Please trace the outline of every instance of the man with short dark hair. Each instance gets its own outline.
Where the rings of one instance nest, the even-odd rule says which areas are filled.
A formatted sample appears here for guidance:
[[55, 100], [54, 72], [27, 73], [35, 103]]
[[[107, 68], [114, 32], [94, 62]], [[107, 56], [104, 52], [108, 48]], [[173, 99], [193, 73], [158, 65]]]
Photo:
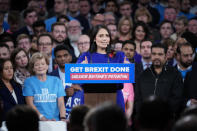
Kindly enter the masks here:
[[176, 19], [177, 15], [176, 9], [172, 7], [166, 7], [164, 11], [164, 20], [168, 20], [168, 21], [172, 22]]
[[51, 35], [54, 41], [54, 46], [56, 46], [60, 44], [64, 44], [64, 43], [67, 38], [67, 29], [64, 23], [58, 22], [54, 23], [52, 26], [52, 30]]
[[82, 32], [84, 33], [88, 33], [89, 30], [91, 26], [91, 20], [92, 14], [90, 12], [91, 8], [90, 1], [88, 0], [79, 0], [79, 15], [76, 17], [75, 17], [80, 23], [83, 28]]
[[98, 25], [103, 25], [104, 23], [104, 15], [99, 13], [96, 14], [92, 17], [91, 22], [92, 28], [97, 26]]
[[127, 121], [125, 113], [120, 107], [109, 102], [106, 102], [90, 110], [86, 116], [84, 120], [85, 130], [86, 131], [126, 131], [127, 127]]
[[37, 16], [37, 12], [33, 9], [26, 9], [24, 12], [23, 16], [24, 20], [26, 26], [23, 27], [16, 32], [14, 34], [15, 38], [16, 37], [21, 34], [25, 34], [29, 35], [29, 36], [34, 34], [33, 30], [33, 26], [32, 28], [34, 22], [37, 21], [38, 17]]
[[136, 47], [135, 43], [133, 41], [129, 40], [128, 40], [124, 42], [122, 47], [122, 51], [126, 54], [125, 55], [130, 62], [133, 63], [135, 62], [134, 58]]
[[180, 0], [180, 7], [181, 5], [180, 11], [178, 15], [179, 16], [185, 15], [183, 16], [187, 17], [188, 20], [195, 17], [197, 15], [190, 13], [191, 4], [193, 3], [190, 3], [190, 0]]
[[197, 37], [197, 16], [196, 18], [190, 19], [188, 23], [188, 31], [191, 32]]
[[33, 29], [34, 33], [37, 37], [41, 34], [46, 33], [46, 31], [45, 26], [46, 28], [44, 21], [40, 20], [41, 21], [37, 21], [33, 23]]
[[131, 13], [133, 12], [132, 7], [132, 3], [129, 1], [124, 1], [120, 3], [119, 12], [121, 16], [126, 16], [131, 18]]
[[79, 105], [84, 104], [84, 93], [82, 89], [79, 85], [70, 83], [65, 83], [65, 64], [70, 63], [71, 63], [72, 59], [72, 57], [71, 53], [69, 49], [63, 45], [57, 45], [54, 50], [55, 60], [58, 66], [58, 68], [53, 71], [50, 75], [59, 77], [61, 79], [65, 89], [67, 95], [64, 99], [65, 101], [66, 115], [66, 119], [69, 119], [70, 112], [73, 107]]
[[13, 51], [14, 49], [14, 42], [12, 38], [10, 37], [12, 36], [6, 35], [8, 36], [4, 35], [6, 36], [2, 36], [2, 38], [0, 38], [1, 39], [0, 42], [5, 44], [9, 46], [10, 55]]
[[21, 106], [16, 106], [10, 110], [7, 114], [6, 119], [6, 124], [8, 131], [39, 131], [39, 120], [38, 115], [35, 110], [30, 107], [26, 105], [19, 105]]
[[67, 0], [54, 0], [54, 8], [55, 16], [53, 16], [50, 18], [45, 20], [46, 28], [47, 31], [50, 32], [51, 32], [52, 29], [51, 28], [52, 24], [56, 22], [57, 22], [57, 17], [61, 15], [65, 15], [68, 16], [69, 20], [72, 20], [73, 18], [71, 16], [67, 15], [67, 11], [68, 5]]
[[10, 58], [10, 55], [9, 46], [3, 43], [1, 44], [0, 45], [0, 58], [6, 59]]
[[67, 29], [64, 23], [58, 22], [54, 23], [52, 26], [52, 30], [51, 34], [53, 39], [54, 45], [55, 48], [58, 44], [59, 45], [63, 44], [67, 46], [71, 52], [73, 61], [74, 62], [76, 61], [76, 57], [75, 54], [74, 49], [71, 45], [69, 39], [67, 37]]
[[54, 50], [55, 62], [57, 63], [58, 67], [58, 68], [54, 70], [54, 71], [50, 73], [51, 75], [59, 77], [62, 81], [64, 86], [65, 86], [65, 64], [67, 63], [71, 63], [72, 59], [72, 56], [69, 49], [64, 45], [59, 45], [55, 47]]
[[74, 18], [75, 17], [79, 15], [79, 7], [80, 9], [79, 4], [79, 0], [68, 0], [68, 15], [69, 15]]
[[148, 68], [151, 67], [152, 62], [151, 59], [151, 50], [152, 42], [149, 40], [145, 40], [141, 42], [140, 45], [140, 51], [141, 57], [142, 55], [141, 61], [140, 63], [136, 63], [136, 77], [137, 79], [140, 74], [141, 73]]
[[177, 50], [177, 54], [176, 52], [177, 56], [176, 55], [177, 59], [177, 65], [176, 67], [181, 74], [183, 79], [184, 80], [186, 76], [187, 72], [188, 72], [192, 70], [192, 66], [194, 59], [194, 50], [191, 44], [189, 43], [184, 43], [186, 44], [182, 44], [178, 45]]
[[117, 13], [118, 5], [116, 1], [112, 0], [107, 0], [109, 1], [104, 1], [106, 2], [105, 5], [106, 5], [105, 8], [105, 12], [111, 12], [115, 14]]
[[84, 118], [90, 109], [88, 106], [84, 105], [81, 105], [73, 107], [70, 113], [70, 116], [68, 124], [68, 130], [72, 131], [76, 130], [74, 131], [84, 131], [84, 126], [83, 124]]
[[158, 44], [154, 45], [152, 45], [151, 50], [151, 54], [152, 66], [141, 73], [136, 82], [135, 98], [136, 106], [137, 111], [138, 111], [140, 107], [143, 100], [147, 97], [151, 95], [155, 95], [168, 102], [174, 115], [176, 115], [179, 113], [183, 96], [182, 97], [183, 91], [183, 83], [181, 75], [174, 67], [166, 66], [166, 56], [167, 50], [164, 45]]
[[137, 117], [137, 122], [136, 122], [139, 126], [139, 130], [137, 131], [164, 131], [168, 128], [169, 128], [170, 121], [172, 120], [172, 114], [169, 105], [170, 104], [166, 101], [157, 96], [148, 96], [143, 102], [141, 107], [139, 111], [139, 115]]

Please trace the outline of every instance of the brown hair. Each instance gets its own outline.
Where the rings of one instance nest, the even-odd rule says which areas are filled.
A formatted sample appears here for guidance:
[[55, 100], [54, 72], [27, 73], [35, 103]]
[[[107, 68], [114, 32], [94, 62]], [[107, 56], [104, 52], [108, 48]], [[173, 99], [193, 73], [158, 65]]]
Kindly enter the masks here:
[[[13, 64], [14, 69], [16, 69], [17, 65], [16, 64], [16, 60], [15, 60], [18, 53], [22, 51], [26, 54], [28, 61], [29, 63], [29, 58], [27, 52], [22, 48], [18, 48], [14, 49], [14, 51], [12, 53], [10, 58]], [[26, 69], [28, 66], [27, 64], [27, 66]]]
[[145, 15], [148, 17], [148, 23], [152, 22], [152, 16], [148, 10], [144, 7], [140, 7], [142, 8], [138, 8], [135, 13], [134, 18], [135, 22], [139, 21], [136, 19], [140, 16]]
[[64, 26], [67, 32], [67, 29], [64, 23], [62, 22], [56, 22], [52, 24], [51, 29], [53, 31], [55, 26]]
[[21, 39], [25, 39], [25, 38], [29, 39], [30, 42], [30, 37], [26, 34], [21, 34], [17, 37], [16, 42], [17, 40], [17, 46], [18, 44]]

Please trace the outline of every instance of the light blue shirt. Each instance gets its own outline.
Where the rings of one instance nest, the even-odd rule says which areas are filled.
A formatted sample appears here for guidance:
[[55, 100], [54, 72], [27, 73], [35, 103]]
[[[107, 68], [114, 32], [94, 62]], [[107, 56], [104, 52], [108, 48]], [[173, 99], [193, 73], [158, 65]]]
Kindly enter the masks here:
[[[57, 22], [57, 17], [55, 16], [50, 18], [46, 20], [45, 19], [46, 30], [49, 32], [51, 32], [51, 28], [53, 23]], [[68, 16], [69, 20], [73, 20], [74, 18], [70, 16]]]
[[54, 119], [59, 120], [59, 113], [58, 102], [58, 98], [59, 98], [66, 95], [61, 81], [59, 78], [52, 76], [47, 76], [47, 78], [44, 82], [39, 80], [36, 76], [32, 76], [32, 77], [27, 78], [24, 83], [23, 94], [25, 96], [33, 96], [34, 98], [33, 102], [36, 107], [40, 113], [44, 115], [47, 119]]

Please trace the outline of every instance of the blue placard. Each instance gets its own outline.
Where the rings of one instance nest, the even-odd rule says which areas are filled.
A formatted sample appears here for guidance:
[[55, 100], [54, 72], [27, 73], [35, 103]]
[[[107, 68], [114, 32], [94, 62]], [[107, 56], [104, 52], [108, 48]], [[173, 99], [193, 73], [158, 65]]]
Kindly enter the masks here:
[[65, 64], [65, 82], [68, 83], [133, 83], [136, 81], [134, 80], [135, 76], [134, 70], [135, 66], [134, 64], [123, 64], [118, 63], [116, 64]]

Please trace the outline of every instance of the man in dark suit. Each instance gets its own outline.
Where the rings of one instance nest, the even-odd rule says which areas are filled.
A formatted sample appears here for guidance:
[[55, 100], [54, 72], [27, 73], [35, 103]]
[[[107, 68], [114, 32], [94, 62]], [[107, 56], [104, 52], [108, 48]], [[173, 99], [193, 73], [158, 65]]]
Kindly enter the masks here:
[[76, 17], [75, 17], [80, 23], [83, 28], [82, 32], [84, 33], [88, 33], [88, 32], [91, 27], [91, 20], [92, 14], [90, 12], [91, 7], [90, 4], [89, 0], [81, 0], [79, 1], [79, 5], [80, 9], [79, 7], [80, 14]]
[[140, 53], [142, 57], [142, 59], [140, 63], [136, 63], [136, 80], [140, 74], [141, 73], [145, 70], [150, 67], [152, 63], [151, 60], [151, 50], [152, 42], [148, 40], [145, 40], [141, 42], [140, 49]]
[[197, 87], [196, 89], [197, 85], [197, 67], [196, 65], [192, 67], [192, 71], [188, 72], [185, 79], [184, 84], [184, 92], [185, 100], [186, 100], [185, 102], [186, 106], [197, 105]]
[[13, 34], [15, 38], [19, 35], [22, 34], [26, 34], [30, 36], [34, 34], [33, 30], [33, 26], [32, 28], [34, 22], [36, 22], [38, 18], [37, 15], [36, 11], [33, 9], [26, 9], [24, 12], [23, 16], [25, 24], [26, 25]]

